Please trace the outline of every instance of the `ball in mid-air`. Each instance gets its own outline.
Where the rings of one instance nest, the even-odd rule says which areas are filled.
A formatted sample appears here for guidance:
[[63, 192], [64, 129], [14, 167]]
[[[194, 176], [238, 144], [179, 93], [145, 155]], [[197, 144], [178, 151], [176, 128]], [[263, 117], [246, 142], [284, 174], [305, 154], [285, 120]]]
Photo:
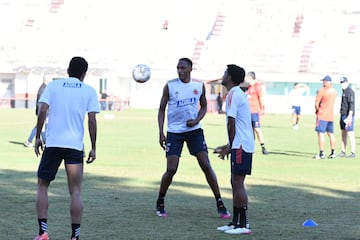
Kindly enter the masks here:
[[144, 83], [148, 81], [150, 79], [151, 75], [151, 71], [149, 67], [147, 65], [143, 64], [139, 64], [134, 67], [132, 72], [132, 76], [135, 81], [139, 83]]

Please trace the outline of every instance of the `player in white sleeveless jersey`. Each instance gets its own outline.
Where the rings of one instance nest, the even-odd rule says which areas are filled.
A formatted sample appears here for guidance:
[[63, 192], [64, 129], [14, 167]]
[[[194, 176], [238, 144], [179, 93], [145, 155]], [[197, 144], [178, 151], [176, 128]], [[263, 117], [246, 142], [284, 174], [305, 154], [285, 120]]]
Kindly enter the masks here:
[[[218, 211], [221, 218], [230, 218], [230, 214], [225, 207], [220, 193], [216, 175], [211, 166], [208, 156], [208, 151], [202, 129], [200, 123], [207, 111], [207, 103], [205, 93], [205, 87], [203, 82], [191, 78], [192, 62], [189, 58], [182, 58], [178, 60], [177, 68], [178, 78], [168, 81], [163, 90], [163, 94], [161, 98], [158, 114], [159, 136], [159, 142], [162, 148], [166, 150], [167, 166], [166, 171], [162, 177], [156, 207], [156, 214], [161, 217], [166, 217], [167, 215], [164, 204], [165, 195], [177, 170], [184, 142], [187, 144], [190, 154], [196, 157], [201, 168], [215, 197]], [[166, 106], [168, 106], [167, 115], [168, 124], [166, 137], [164, 133], [164, 123]]]

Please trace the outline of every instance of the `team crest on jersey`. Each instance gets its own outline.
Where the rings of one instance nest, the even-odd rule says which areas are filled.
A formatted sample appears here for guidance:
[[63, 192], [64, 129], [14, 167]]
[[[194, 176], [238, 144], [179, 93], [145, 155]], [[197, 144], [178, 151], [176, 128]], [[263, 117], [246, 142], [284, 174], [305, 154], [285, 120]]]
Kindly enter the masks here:
[[198, 95], [199, 93], [197, 89], [194, 89], [193, 92], [195, 95]]

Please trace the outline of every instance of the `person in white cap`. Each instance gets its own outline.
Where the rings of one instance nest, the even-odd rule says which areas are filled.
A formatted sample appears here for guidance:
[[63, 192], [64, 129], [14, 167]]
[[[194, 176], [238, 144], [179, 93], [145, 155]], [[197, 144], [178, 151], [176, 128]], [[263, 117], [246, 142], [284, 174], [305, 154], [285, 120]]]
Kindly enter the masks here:
[[[340, 78], [340, 82], [342, 89], [342, 94], [340, 112], [340, 121], [341, 137], [342, 141], [341, 146], [341, 151], [338, 157], [345, 157], [354, 158], [356, 157], [355, 152], [355, 148], [356, 144], [355, 140], [354, 127], [355, 103], [355, 92], [349, 87], [349, 83], [347, 77]], [[346, 155], [347, 139], [349, 138], [351, 152], [347, 157]]]

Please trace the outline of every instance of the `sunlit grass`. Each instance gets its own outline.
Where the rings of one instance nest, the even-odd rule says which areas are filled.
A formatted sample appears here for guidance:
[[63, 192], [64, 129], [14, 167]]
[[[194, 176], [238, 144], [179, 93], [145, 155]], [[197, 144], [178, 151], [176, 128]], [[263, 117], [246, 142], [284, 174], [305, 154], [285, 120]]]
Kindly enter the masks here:
[[[185, 146], [178, 171], [168, 192], [166, 201], [169, 217], [165, 219], [155, 217], [154, 210], [161, 176], [165, 169], [165, 156], [158, 143], [157, 110], [131, 110], [122, 112], [114, 112], [114, 119], [104, 119], [104, 113], [98, 114], [98, 145], [96, 162], [86, 166], [83, 186], [84, 210], [81, 239], [238, 239], [240, 236], [229, 236], [216, 231], [216, 227], [228, 222], [217, 218], [214, 198], [195, 159], [191, 157]], [[315, 116], [305, 116], [301, 119], [300, 130], [294, 131], [291, 127], [290, 115], [266, 115], [261, 121], [269, 156], [263, 156], [257, 141], [252, 174], [245, 179], [249, 197], [250, 222], [254, 233], [246, 239], [360, 239], [360, 230], [358, 220], [358, 210], [360, 206], [359, 159], [334, 159], [314, 160], [312, 156], [318, 152], [317, 139], [314, 130]], [[0, 109], [2, 120], [0, 124], [0, 212], [0, 239], [32, 239], [37, 230], [35, 210], [36, 172], [39, 160], [31, 149], [26, 148], [22, 145], [36, 121], [32, 109]], [[65, 173], [63, 165], [50, 188], [49, 228], [51, 239], [67, 239], [70, 231], [69, 223], [68, 196]], [[202, 122], [208, 146], [213, 148], [226, 142], [225, 115], [208, 114]], [[230, 184], [229, 161], [219, 159], [210, 151], [210, 159], [218, 178], [225, 204], [232, 211], [232, 197]], [[315, 228], [305, 228], [300, 225], [308, 218], [314, 219], [319, 225]], [[338, 151], [340, 144], [340, 132], [335, 122]], [[85, 148], [89, 151], [88, 133], [85, 135]], [[329, 151], [328, 141], [326, 137], [326, 150]], [[357, 126], [356, 133], [360, 132]]]

